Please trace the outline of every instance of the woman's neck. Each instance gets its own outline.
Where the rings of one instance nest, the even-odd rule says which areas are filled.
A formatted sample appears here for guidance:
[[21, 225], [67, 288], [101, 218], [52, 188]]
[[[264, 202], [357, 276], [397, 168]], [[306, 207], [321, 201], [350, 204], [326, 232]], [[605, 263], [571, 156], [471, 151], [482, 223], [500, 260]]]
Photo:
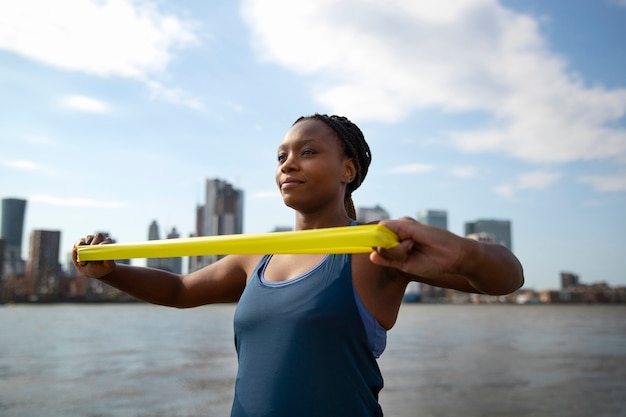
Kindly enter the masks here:
[[296, 212], [295, 230], [319, 229], [322, 228], [337, 227], [348, 226], [353, 220], [344, 211], [330, 215], [326, 214], [322, 215], [315, 215]]

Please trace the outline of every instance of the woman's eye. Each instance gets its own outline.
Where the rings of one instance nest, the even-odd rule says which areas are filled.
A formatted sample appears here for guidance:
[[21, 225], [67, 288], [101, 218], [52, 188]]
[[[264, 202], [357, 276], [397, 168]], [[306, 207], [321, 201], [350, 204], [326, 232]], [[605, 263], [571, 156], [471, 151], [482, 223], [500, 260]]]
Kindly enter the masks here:
[[279, 154], [277, 158], [278, 162], [282, 162], [286, 160], [286, 155], [284, 154]]
[[302, 155], [310, 155], [314, 154], [314, 151], [310, 149], [306, 149], [302, 151]]

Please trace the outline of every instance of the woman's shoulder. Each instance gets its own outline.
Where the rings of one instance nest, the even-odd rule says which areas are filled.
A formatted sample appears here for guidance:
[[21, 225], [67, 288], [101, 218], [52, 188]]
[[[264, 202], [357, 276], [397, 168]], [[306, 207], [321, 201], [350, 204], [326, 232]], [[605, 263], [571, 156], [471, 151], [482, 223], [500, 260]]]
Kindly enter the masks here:
[[222, 258], [217, 262], [212, 265], [223, 270], [224, 272], [236, 270], [245, 271], [247, 276], [251, 275], [254, 270], [263, 258], [264, 255], [238, 255], [232, 254], [226, 256]]

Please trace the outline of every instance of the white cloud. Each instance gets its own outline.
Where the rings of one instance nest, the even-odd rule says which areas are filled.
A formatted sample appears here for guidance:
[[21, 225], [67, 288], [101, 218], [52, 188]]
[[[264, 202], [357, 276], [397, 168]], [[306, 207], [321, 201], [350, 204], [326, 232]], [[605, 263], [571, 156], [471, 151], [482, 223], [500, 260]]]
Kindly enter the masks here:
[[510, 199], [514, 197], [516, 191], [514, 186], [509, 184], [503, 184], [497, 186], [493, 188], [494, 193], [508, 199]]
[[595, 207], [606, 206], [607, 204], [607, 202], [602, 200], [586, 200], [582, 202], [582, 205], [588, 207]]
[[145, 1], [115, 0], [92, 1], [86, 0], [21, 0], [0, 2], [0, 48], [9, 50], [56, 67], [104, 76], [121, 76], [141, 79], [164, 70], [172, 58], [172, 49], [193, 44], [196, 40], [190, 23], [159, 11], [154, 3]]
[[561, 178], [561, 174], [557, 172], [539, 171], [532, 171], [519, 175], [517, 182], [517, 187], [525, 189], [543, 189], [548, 187], [556, 182]]
[[7, 160], [0, 162], [0, 164], [11, 169], [25, 173], [35, 174], [40, 176], [43, 175], [50, 177], [59, 175], [57, 171], [53, 168], [41, 164], [37, 162], [31, 160], [19, 159], [13, 160]]
[[561, 173], [552, 171], [539, 170], [537, 171], [531, 171], [519, 175], [513, 183], [501, 184], [493, 188], [493, 191], [497, 194], [505, 198], [513, 198], [520, 189], [545, 189], [556, 183], [562, 177]]
[[626, 131], [614, 123], [626, 114], [626, 89], [611, 89], [588, 86], [571, 70], [560, 56], [550, 50], [539, 29], [539, 22], [530, 16], [507, 9], [495, 0], [472, 0], [451, 2], [402, 0], [324, 0], [303, 4], [287, 0], [243, 0], [242, 13], [250, 26], [259, 56], [313, 79], [315, 99], [330, 111], [362, 120], [398, 121], [421, 109], [434, 108], [447, 112], [475, 111], [491, 115], [491, 122], [471, 132], [450, 132], [451, 143], [463, 150], [475, 152], [498, 151], [526, 161], [563, 163], [576, 160], [626, 157]]
[[586, 176], [579, 179], [580, 182], [590, 184], [596, 191], [605, 192], [609, 192], [626, 191], [626, 174], [617, 174], [615, 175], [608, 175]]
[[149, 81], [148, 84], [153, 98], [163, 100], [173, 104], [180, 105], [196, 110], [204, 110], [205, 107], [201, 100], [188, 92], [178, 89], [164, 87], [161, 83], [154, 81]]
[[395, 167], [390, 168], [386, 170], [386, 173], [391, 175], [402, 174], [417, 174], [429, 172], [433, 171], [435, 168], [435, 166], [430, 164], [416, 163], [412, 163], [414, 164], [403, 165]]
[[32, 195], [28, 197], [29, 201], [51, 205], [67, 207], [82, 207], [87, 208], [91, 207], [98, 208], [122, 208], [127, 206], [127, 203], [119, 201], [101, 201], [82, 198], [76, 198], [72, 197], [68, 198], [40, 194], [38, 195]]
[[3, 161], [3, 165], [7, 166], [7, 167], [23, 171], [30, 171], [32, 172], [41, 170], [40, 166], [34, 162], [26, 160], [12, 160], [8, 161]]
[[453, 167], [451, 170], [451, 174], [456, 177], [463, 178], [473, 178], [477, 176], [478, 174], [478, 169], [474, 167], [470, 166], [456, 166], [458, 167]]
[[38, 135], [32, 135], [25, 137], [25, 141], [36, 145], [50, 145], [54, 144], [54, 141], [50, 138], [46, 136]]
[[73, 109], [86, 112], [99, 113], [103, 113], [108, 112], [109, 109], [107, 104], [99, 100], [92, 98], [84, 96], [78, 95], [71, 95], [63, 98], [61, 102], [63, 106]]

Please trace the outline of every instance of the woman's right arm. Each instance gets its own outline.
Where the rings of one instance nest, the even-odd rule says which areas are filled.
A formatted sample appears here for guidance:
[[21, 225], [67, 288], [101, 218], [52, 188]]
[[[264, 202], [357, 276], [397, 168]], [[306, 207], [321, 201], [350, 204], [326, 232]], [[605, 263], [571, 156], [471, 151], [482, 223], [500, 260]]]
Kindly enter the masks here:
[[111, 240], [99, 234], [80, 239], [74, 246], [72, 256], [76, 269], [85, 276], [98, 279], [139, 299], [155, 304], [181, 308], [193, 307], [207, 304], [218, 303], [237, 302], [245, 286], [248, 275], [260, 260], [260, 256], [227, 256], [216, 262], [202, 269], [186, 275], [180, 275], [157, 269], [118, 264], [112, 261], [77, 262], [77, 247], [81, 245], [111, 244]]

